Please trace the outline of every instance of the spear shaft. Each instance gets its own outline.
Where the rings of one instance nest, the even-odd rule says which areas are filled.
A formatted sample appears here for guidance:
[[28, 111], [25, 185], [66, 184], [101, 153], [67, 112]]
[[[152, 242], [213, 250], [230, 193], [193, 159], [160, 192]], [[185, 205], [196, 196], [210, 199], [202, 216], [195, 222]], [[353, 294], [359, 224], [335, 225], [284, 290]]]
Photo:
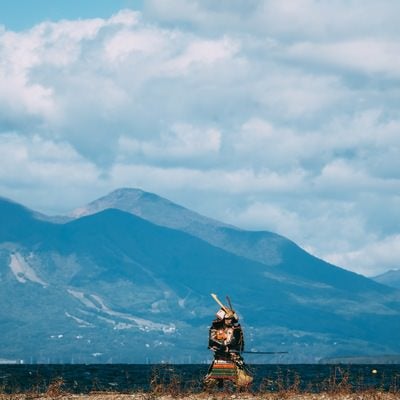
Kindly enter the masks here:
[[288, 354], [288, 352], [286, 351], [275, 352], [269, 351], [243, 351], [239, 353], [244, 354], [242, 353], [246, 354]]

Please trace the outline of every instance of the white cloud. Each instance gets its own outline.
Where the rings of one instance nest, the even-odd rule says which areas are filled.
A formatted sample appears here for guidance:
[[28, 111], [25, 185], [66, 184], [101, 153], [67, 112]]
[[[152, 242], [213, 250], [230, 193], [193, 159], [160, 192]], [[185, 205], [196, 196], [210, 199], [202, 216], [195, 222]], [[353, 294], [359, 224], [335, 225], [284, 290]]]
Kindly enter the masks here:
[[109, 18], [108, 23], [110, 25], [119, 25], [127, 27], [129, 26], [133, 26], [139, 23], [140, 22], [141, 14], [128, 9], [124, 9], [115, 14]]
[[107, 60], [112, 63], [117, 62], [123, 62], [127, 57], [135, 52], [147, 55], [153, 55], [163, 50], [163, 47], [167, 46], [167, 37], [163, 37], [160, 33], [154, 30], [133, 31], [126, 29], [127, 30], [119, 31], [105, 43], [105, 55]]
[[326, 255], [326, 259], [337, 265], [344, 265], [367, 276], [375, 276], [384, 272], [390, 269], [396, 269], [400, 267], [400, 235], [394, 235], [382, 238], [376, 238], [375, 241], [366, 243], [365, 245], [355, 250], [343, 253], [335, 253]]
[[288, 56], [294, 56], [302, 60], [313, 61], [323, 63], [331, 68], [335, 66], [346, 68], [368, 74], [382, 74], [389, 77], [400, 78], [400, 45], [398, 41], [392, 40], [360, 39], [351, 39], [353, 40], [331, 43], [312, 43], [308, 42], [295, 44], [288, 49]]
[[267, 230], [293, 238], [299, 236], [301, 222], [301, 218], [293, 211], [288, 210], [278, 205], [270, 203], [271, 202], [264, 203], [257, 201], [251, 203], [246, 209], [238, 211], [239, 210], [228, 210], [228, 221], [243, 227], [250, 226], [254, 229]]
[[142, 140], [132, 139], [126, 136], [121, 136], [119, 140], [120, 153], [120, 160], [128, 160], [138, 155], [144, 156], [144, 158], [157, 163], [164, 160], [175, 160], [179, 162], [183, 159], [190, 159], [213, 155], [219, 153], [221, 142], [221, 134], [218, 130], [211, 128], [202, 129], [194, 127], [189, 124], [179, 123], [175, 123], [168, 132], [162, 132], [159, 138], [151, 140]]
[[267, 75], [265, 82], [259, 82], [259, 88], [260, 92], [258, 96], [265, 106], [279, 113], [288, 115], [292, 117], [306, 117], [315, 113], [320, 112], [339, 103], [346, 96], [346, 91], [336, 77], [331, 77], [327, 76], [323, 77], [309, 75], [299, 72], [291, 71], [285, 74], [278, 70], [274, 75]]
[[386, 1], [384, 6], [373, 0], [354, 1], [350, 4], [345, 0], [324, 1], [310, 0], [285, 1], [277, 0], [237, 0], [219, 1], [217, 5], [214, 1], [194, 0], [171, 0], [167, 3], [162, 0], [147, 0], [144, 5], [144, 12], [147, 17], [156, 19], [161, 22], [188, 25], [192, 29], [203, 30], [209, 32], [227, 31], [244, 32], [256, 35], [266, 35], [278, 37], [286, 40], [308, 38], [325, 39], [333, 36], [338, 37], [383, 36], [398, 36], [398, 23], [397, 16], [400, 11], [400, 6], [396, 0]]
[[314, 183], [321, 189], [325, 191], [331, 191], [336, 192], [354, 190], [356, 185], [358, 190], [368, 189], [368, 187], [377, 185], [375, 181], [362, 170], [358, 170], [353, 166], [351, 162], [340, 159], [335, 159], [335, 160], [324, 166], [319, 176], [315, 179]]
[[392, 13], [399, 12], [400, 6], [394, 1], [389, 1], [386, 8], [372, 0], [349, 2], [345, 0], [324, 1], [312, 0], [289, 1], [285, 2], [276, 0], [261, 2], [264, 8], [258, 21], [261, 25], [262, 19], [266, 19], [269, 23], [266, 28], [270, 32], [275, 32], [282, 35], [292, 34], [298, 37], [311, 37], [318, 40], [333, 36], [350, 36], [369, 35], [373, 32], [377, 33], [385, 32], [396, 33], [396, 17]]
[[252, 170], [248, 169], [241, 169], [230, 171], [215, 169], [204, 170], [191, 168], [173, 167], [168, 168], [134, 164], [115, 164], [110, 173], [110, 178], [116, 186], [124, 186], [129, 185], [145, 187], [150, 181], [153, 188], [160, 187], [164, 189], [168, 187], [181, 190], [180, 189], [184, 188], [189, 191], [207, 190], [216, 193], [222, 193], [237, 194], [275, 192], [287, 191], [296, 187], [300, 187], [303, 177], [302, 171], [292, 171], [288, 174], [282, 175], [267, 170], [256, 173]]
[[225, 38], [218, 40], [200, 40], [196, 39], [188, 45], [184, 52], [166, 63], [164, 69], [166, 73], [171, 73], [177, 75], [187, 73], [189, 68], [201, 66], [205, 67], [210, 66], [218, 62], [232, 58], [238, 50], [238, 44], [231, 39], [225, 37]]
[[400, 5], [393, 1], [378, 4], [371, 0], [362, 2], [301, 0], [297, 1], [210, 0], [149, 0], [144, 3], [142, 13], [125, 10], [107, 19], [97, 18], [73, 21], [45, 22], [23, 32], [0, 31], [0, 192], [44, 211], [72, 209], [119, 186], [135, 186], [158, 193], [212, 217], [250, 228], [270, 229], [286, 235], [319, 256], [338, 260], [343, 267], [374, 270], [396, 263], [397, 252], [393, 251], [394, 260], [379, 264], [378, 256], [371, 256], [368, 266], [358, 262], [364, 254], [373, 254], [370, 243], [394, 243], [400, 221], [399, 184], [400, 180], [399, 47], [398, 19]]
[[315, 156], [316, 151], [321, 151], [321, 146], [316, 150], [315, 145], [323, 135], [321, 134], [299, 132], [295, 130], [275, 125], [271, 122], [258, 118], [251, 118], [242, 125], [232, 141], [232, 145], [237, 159], [242, 160], [251, 165], [257, 170], [259, 166], [268, 167], [274, 170], [282, 170], [286, 171], [296, 169], [300, 169], [302, 160]]
[[40, 58], [36, 52], [40, 44], [38, 38], [23, 34], [19, 35], [6, 32], [0, 35], [0, 57], [3, 61], [0, 65], [0, 103], [2, 110], [0, 113], [17, 119], [22, 114], [27, 114], [30, 116], [37, 116], [50, 117], [55, 109], [52, 89], [43, 85], [29, 81], [28, 70], [38, 64]]
[[84, 192], [92, 185], [96, 186], [100, 173], [95, 166], [80, 156], [68, 143], [45, 140], [36, 135], [29, 137], [22, 137], [11, 133], [0, 135], [0, 190], [2, 195], [13, 199], [41, 211], [54, 212], [66, 211], [77, 199], [82, 197], [78, 192]]
[[85, 38], [92, 37], [99, 29], [100, 20], [80, 22], [65, 21], [57, 24], [53, 23], [43, 23], [29, 31], [18, 33], [4, 31], [0, 36], [0, 54], [2, 61], [0, 68], [0, 103], [9, 115], [8, 119], [12, 118], [17, 126], [18, 120], [33, 116], [39, 117], [43, 120], [50, 121], [55, 118], [55, 114], [59, 111], [56, 103], [54, 89], [49, 85], [43, 84], [32, 79], [32, 71], [41, 66], [50, 64], [59, 67], [71, 64], [79, 57], [79, 49], [76, 43]]

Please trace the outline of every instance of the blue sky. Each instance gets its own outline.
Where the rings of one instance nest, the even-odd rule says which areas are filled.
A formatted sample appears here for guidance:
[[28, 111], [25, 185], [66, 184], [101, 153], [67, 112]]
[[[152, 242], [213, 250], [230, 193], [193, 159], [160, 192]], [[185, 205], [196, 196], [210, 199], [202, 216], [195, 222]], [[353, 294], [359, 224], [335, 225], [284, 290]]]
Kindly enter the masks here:
[[142, 7], [143, 0], [14, 0], [16, 1], [5, 0], [0, 3], [0, 22], [8, 29], [18, 31], [28, 29], [35, 25], [44, 21], [57, 21], [65, 19], [106, 18], [124, 8], [133, 8], [140, 10]]
[[0, 2], [0, 194], [45, 213], [65, 213], [119, 187], [136, 187], [159, 194], [203, 214], [244, 228], [270, 230], [285, 235], [315, 255], [348, 269], [370, 276], [400, 266], [400, 35], [398, 25], [400, 2], [392, 0], [377, 2], [373, 0], [334, 1], [223, 0], [71, 1], [16, 0]]

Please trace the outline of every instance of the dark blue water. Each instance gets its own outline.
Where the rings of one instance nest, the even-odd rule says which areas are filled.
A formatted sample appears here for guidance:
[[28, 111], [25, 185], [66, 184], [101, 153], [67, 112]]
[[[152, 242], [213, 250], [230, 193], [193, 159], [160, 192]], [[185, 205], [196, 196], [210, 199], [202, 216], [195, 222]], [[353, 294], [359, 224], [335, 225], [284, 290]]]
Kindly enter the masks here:
[[[140, 390], [150, 390], [154, 384], [173, 385], [178, 385], [181, 389], [195, 392], [202, 390], [202, 380], [208, 369], [207, 365], [135, 365], [124, 364], [106, 365], [0, 365], [0, 387], [3, 392], [10, 393], [33, 391], [44, 392], [52, 382], [62, 380], [62, 390], [74, 393], [87, 393], [91, 391], [109, 391], [130, 392]], [[301, 390], [317, 392], [327, 390], [333, 390], [339, 387], [346, 387], [355, 390], [376, 389], [396, 391], [400, 391], [400, 365], [351, 365], [347, 366], [323, 365], [299, 365], [250, 365], [249, 368], [254, 377], [253, 391], [275, 391], [297, 387]]]

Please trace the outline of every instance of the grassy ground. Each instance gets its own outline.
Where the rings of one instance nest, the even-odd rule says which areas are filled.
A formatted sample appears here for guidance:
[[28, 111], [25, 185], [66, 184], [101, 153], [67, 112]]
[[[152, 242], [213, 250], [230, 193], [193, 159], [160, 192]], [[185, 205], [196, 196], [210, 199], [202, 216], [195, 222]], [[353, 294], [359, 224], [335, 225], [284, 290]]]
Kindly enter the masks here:
[[173, 399], [190, 400], [319, 400], [400, 400], [400, 382], [396, 378], [387, 390], [364, 388], [366, 389], [357, 389], [349, 383], [349, 376], [342, 373], [339, 380], [334, 373], [317, 393], [313, 393], [313, 389], [300, 390], [300, 379], [293, 379], [289, 386], [282, 378], [275, 381], [267, 381], [254, 391], [239, 391], [231, 384], [226, 383], [223, 390], [217, 388], [206, 390], [198, 383], [184, 389], [178, 377], [173, 377], [166, 383], [158, 376], [152, 377], [149, 391], [133, 391], [129, 393], [123, 393], [116, 391], [95, 391], [85, 394], [73, 394], [68, 392], [61, 377], [54, 380], [44, 389], [36, 388], [26, 392], [19, 393], [17, 389], [11, 394], [5, 392], [5, 388], [0, 388], [0, 400], [48, 400], [52, 399], [63, 400], [156, 400], [169, 400]]
[[157, 400], [165, 400], [177, 399], [186, 400], [255, 400], [400, 400], [400, 395], [395, 393], [375, 391], [365, 391], [367, 392], [349, 393], [330, 393], [326, 392], [317, 394], [307, 393], [281, 392], [283, 393], [226, 393], [222, 392], [218, 393], [201, 393], [191, 394], [187, 393], [173, 394], [160, 394], [148, 392], [144, 393], [123, 394], [110, 392], [106, 393], [92, 393], [83, 395], [69, 394], [48, 394], [50, 393], [38, 394], [26, 393], [22, 394], [0, 395], [0, 400], [47, 400], [51, 399], [64, 400], [70, 399], [75, 400]]

